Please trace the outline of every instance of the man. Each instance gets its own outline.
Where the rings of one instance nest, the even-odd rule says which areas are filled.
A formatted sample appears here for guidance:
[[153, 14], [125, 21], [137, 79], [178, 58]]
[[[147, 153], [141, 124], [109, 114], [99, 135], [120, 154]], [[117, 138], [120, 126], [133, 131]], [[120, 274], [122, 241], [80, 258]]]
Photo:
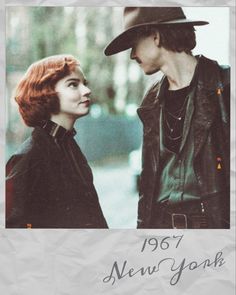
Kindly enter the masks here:
[[138, 114], [144, 126], [143, 147], [143, 164], [140, 185], [140, 196], [138, 210], [138, 228], [229, 228], [230, 202], [229, 167], [230, 124], [229, 113], [230, 90], [229, 83], [229, 67], [219, 67], [218, 63], [203, 56], [192, 56], [192, 49], [196, 46], [194, 26], [209, 24], [208, 22], [188, 20], [180, 7], [125, 7], [124, 12], [124, 18], [125, 30], [108, 45], [105, 50], [105, 55], [110, 55], [132, 48], [130, 58], [137, 61], [145, 74], [149, 75], [161, 71], [164, 75], [162, 80], [152, 86], [145, 96], [139, 109]]

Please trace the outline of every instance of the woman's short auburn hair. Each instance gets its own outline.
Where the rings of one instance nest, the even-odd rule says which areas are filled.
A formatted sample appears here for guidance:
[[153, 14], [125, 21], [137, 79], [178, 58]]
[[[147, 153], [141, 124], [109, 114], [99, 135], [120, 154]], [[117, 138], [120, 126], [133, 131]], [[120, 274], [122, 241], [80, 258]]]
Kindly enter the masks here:
[[59, 99], [55, 90], [55, 85], [59, 80], [72, 73], [79, 64], [79, 61], [71, 55], [53, 55], [55, 56], [50, 56], [36, 62], [31, 65], [18, 85], [15, 92], [15, 99], [19, 106], [20, 113], [26, 125], [31, 127], [40, 126], [49, 119], [52, 114], [57, 114], [60, 109]]

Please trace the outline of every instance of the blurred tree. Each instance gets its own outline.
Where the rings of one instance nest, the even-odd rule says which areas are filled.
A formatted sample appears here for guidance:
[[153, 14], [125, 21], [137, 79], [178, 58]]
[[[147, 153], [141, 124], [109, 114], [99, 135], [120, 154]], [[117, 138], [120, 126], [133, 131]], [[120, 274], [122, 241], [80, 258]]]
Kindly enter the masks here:
[[9, 7], [7, 10], [7, 38], [6, 42], [7, 50], [7, 70], [10, 71], [19, 71], [17, 70], [25, 71], [31, 63], [44, 57], [55, 54], [66, 53], [77, 54], [76, 45], [76, 35], [75, 31], [76, 21], [76, 12], [73, 10], [68, 13], [63, 7], [38, 7]]
[[76, 20], [76, 15], [74, 11], [72, 11], [68, 14], [63, 7], [36, 7], [29, 10], [29, 15], [31, 27], [31, 47], [30, 54], [33, 60], [37, 60], [43, 57], [56, 54], [65, 53], [76, 54], [76, 36], [75, 32]]
[[[85, 72], [90, 81], [93, 94], [93, 100], [102, 105], [105, 112], [115, 113], [114, 102], [115, 93], [113, 77], [113, 73], [115, 65], [115, 60], [106, 58], [103, 52], [108, 39], [112, 39], [112, 24], [113, 12], [112, 8], [107, 8], [103, 7], [101, 8], [79, 9], [77, 16], [77, 32], [84, 30], [84, 34], [80, 33], [78, 39], [78, 49], [81, 54], [81, 62]], [[82, 42], [86, 46], [81, 46]], [[80, 17], [84, 14], [84, 18]]]

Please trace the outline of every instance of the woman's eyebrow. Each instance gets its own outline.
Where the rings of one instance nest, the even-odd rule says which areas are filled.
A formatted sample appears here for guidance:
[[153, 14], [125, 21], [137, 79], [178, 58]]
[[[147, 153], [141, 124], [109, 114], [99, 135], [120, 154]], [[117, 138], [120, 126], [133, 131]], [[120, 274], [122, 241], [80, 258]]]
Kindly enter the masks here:
[[68, 79], [64, 82], [77, 81], [75, 82], [80, 82], [80, 79], [74, 78], [70, 78]]

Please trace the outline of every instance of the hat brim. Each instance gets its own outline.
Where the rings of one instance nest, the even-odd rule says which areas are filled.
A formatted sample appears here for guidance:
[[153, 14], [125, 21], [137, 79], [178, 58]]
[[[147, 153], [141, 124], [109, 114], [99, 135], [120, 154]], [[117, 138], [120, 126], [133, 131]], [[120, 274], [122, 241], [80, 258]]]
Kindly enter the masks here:
[[180, 20], [175, 20], [163, 22], [161, 23], [153, 22], [137, 25], [130, 28], [120, 34], [109, 43], [105, 49], [104, 52], [106, 56], [114, 55], [115, 54], [126, 50], [132, 47], [133, 45], [133, 38], [137, 36], [136, 32], [137, 32], [139, 28], [146, 26], [159, 26], [171, 24], [177, 24], [175, 25], [182, 24], [190, 24], [194, 26], [198, 26], [210, 24], [206, 21], [195, 21], [187, 19], [178, 19]]

